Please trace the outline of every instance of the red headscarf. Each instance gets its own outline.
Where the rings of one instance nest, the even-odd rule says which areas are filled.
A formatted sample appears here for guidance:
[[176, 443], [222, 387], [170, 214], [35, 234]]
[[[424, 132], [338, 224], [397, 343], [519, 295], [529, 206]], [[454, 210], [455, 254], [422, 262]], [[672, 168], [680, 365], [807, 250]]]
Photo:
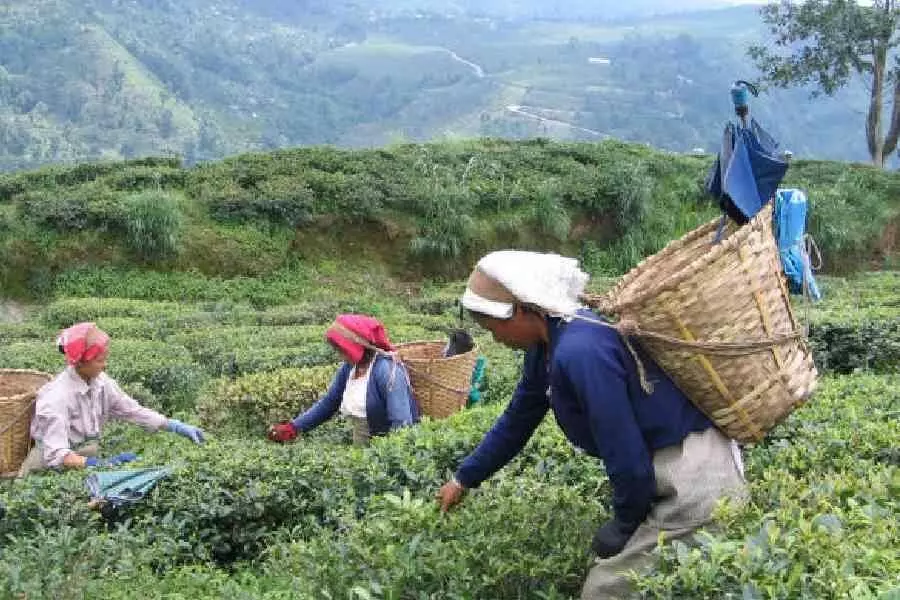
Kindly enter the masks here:
[[107, 351], [110, 339], [106, 333], [98, 328], [94, 322], [82, 322], [62, 331], [57, 341], [57, 345], [61, 347], [69, 365], [76, 365], [81, 362], [93, 360]]
[[368, 345], [391, 353], [395, 349], [390, 342], [383, 324], [375, 318], [366, 315], [344, 314], [337, 317], [335, 321], [326, 333], [326, 339], [338, 347], [353, 364], [359, 363], [362, 359]]

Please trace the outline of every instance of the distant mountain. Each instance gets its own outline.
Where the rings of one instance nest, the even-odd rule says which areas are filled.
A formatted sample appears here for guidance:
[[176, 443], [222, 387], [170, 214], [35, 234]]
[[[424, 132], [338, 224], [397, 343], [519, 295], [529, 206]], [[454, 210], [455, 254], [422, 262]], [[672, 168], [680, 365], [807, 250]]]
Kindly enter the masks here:
[[[714, 148], [730, 111], [727, 90], [732, 78], [753, 78], [753, 70], [744, 49], [765, 35], [754, 7], [650, 17], [628, 16], [659, 10], [664, 2], [634, 0], [624, 9], [593, 1], [483, 0], [373, 0], [179, 0], [32, 0], [0, 7], [0, 170], [30, 167], [44, 163], [169, 153], [182, 155], [190, 162], [243, 151], [309, 144], [364, 146], [448, 136], [540, 136], [590, 140], [613, 136], [680, 151]], [[765, 125], [798, 155], [864, 160], [863, 125], [864, 89], [859, 86], [832, 100], [810, 101], [804, 91], [781, 92], [756, 100], [754, 109]], [[708, 5], [698, 0], [678, 7]]]

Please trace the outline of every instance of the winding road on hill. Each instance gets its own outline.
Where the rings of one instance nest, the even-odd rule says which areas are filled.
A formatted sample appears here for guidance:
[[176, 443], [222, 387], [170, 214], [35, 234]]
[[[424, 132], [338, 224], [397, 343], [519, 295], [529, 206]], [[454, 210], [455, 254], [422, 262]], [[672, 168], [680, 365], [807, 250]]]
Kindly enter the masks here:
[[536, 107], [526, 107], [519, 105], [510, 105], [506, 107], [507, 111], [517, 115], [547, 123], [551, 123], [568, 127], [574, 130], [585, 132], [592, 135], [603, 138], [610, 137], [601, 132], [594, 130], [578, 126], [568, 122], [555, 119], [551, 119], [531, 112], [527, 109], [540, 110], [553, 110], [551, 109], [543, 109]]
[[[546, 123], [564, 126], [574, 130], [584, 132], [597, 137], [604, 138], [610, 137], [598, 131], [578, 126], [568, 122], [556, 119], [547, 118], [530, 111], [533, 110], [541, 110], [549, 112], [564, 112], [553, 109], [544, 109], [537, 107], [528, 107], [521, 105], [508, 105], [505, 109], [509, 112], [516, 115]], [[485, 78], [485, 72], [482, 66], [469, 60], [463, 58], [449, 48], [442, 48], [455, 61], [469, 67], [477, 78], [481, 79]]]

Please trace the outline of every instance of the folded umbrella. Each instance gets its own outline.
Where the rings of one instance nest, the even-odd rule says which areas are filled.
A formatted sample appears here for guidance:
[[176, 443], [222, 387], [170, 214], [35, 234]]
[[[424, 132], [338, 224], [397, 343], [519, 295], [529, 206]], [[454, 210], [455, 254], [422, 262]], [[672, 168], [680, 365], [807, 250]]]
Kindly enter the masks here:
[[95, 472], [88, 476], [85, 483], [91, 495], [92, 500], [104, 500], [115, 506], [119, 506], [136, 502], [144, 498], [159, 480], [170, 475], [172, 470], [167, 467], [158, 467], [136, 470], [123, 470]]
[[754, 217], [773, 197], [788, 168], [788, 164], [780, 155], [778, 143], [762, 127], [755, 119], [749, 118], [748, 88], [756, 95], [756, 89], [744, 82], [736, 82], [732, 92], [736, 113], [740, 118], [739, 123], [728, 123], [725, 127], [721, 149], [706, 182], [707, 191], [717, 199], [724, 212], [739, 224], [744, 224]]

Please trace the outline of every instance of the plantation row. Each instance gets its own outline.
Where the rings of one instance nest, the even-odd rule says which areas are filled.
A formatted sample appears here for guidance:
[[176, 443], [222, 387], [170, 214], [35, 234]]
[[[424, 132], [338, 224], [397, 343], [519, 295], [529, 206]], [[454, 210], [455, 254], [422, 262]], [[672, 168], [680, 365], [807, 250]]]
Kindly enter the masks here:
[[[380, 315], [396, 342], [443, 338], [447, 330], [460, 324], [454, 306], [456, 285], [445, 288], [437, 287], [405, 305], [360, 293], [341, 303], [333, 293], [330, 299], [318, 300], [314, 293], [307, 293], [305, 304], [273, 306], [259, 311], [245, 304], [223, 302], [189, 304], [117, 298], [66, 298], [47, 304], [25, 324], [0, 324], [0, 366], [55, 371], [60, 366], [60, 356], [51, 342], [61, 328], [78, 321], [93, 320], [113, 337], [114, 349], [108, 372], [145, 403], [167, 411], [193, 409], [195, 397], [216, 398], [229, 393], [225, 381], [257, 373], [336, 364], [338, 358], [322, 340], [327, 325], [339, 309]], [[827, 301], [810, 307], [802, 300], [797, 301], [797, 317], [809, 324], [810, 340], [820, 370], [846, 374], [861, 369], [873, 372], [896, 372], [900, 363], [900, 278], [896, 273], [871, 274], [852, 281], [826, 277], [822, 284]], [[306, 378], [319, 384], [328, 378], [315, 368], [306, 375], [288, 378], [269, 395], [284, 394]], [[492, 367], [488, 370], [486, 386], [491, 399], [498, 399], [491, 390], [491, 380], [511, 381], [516, 376], [512, 370]], [[490, 357], [505, 360], [513, 354], [495, 344], [481, 344]], [[609, 283], [602, 280], [594, 284], [596, 290]], [[257, 385], [260, 378], [250, 380], [244, 387]], [[278, 418], [291, 417], [278, 410]], [[253, 412], [255, 418], [269, 413]]]
[[[0, 530], [6, 541], [0, 561], [0, 577], [5, 595], [26, 594], [28, 598], [130, 597], [135, 589], [145, 598], [347, 598], [569, 598], [578, 591], [588, 563], [587, 548], [596, 523], [606, 516], [607, 483], [595, 462], [573, 451], [553, 424], [545, 421], [525, 452], [454, 513], [440, 516], [432, 499], [434, 491], [490, 425], [501, 406], [491, 405], [392, 435], [361, 451], [343, 444], [348, 433], [335, 423], [292, 446], [274, 446], [257, 437], [225, 437], [195, 448], [169, 436], [149, 436], [121, 427], [106, 438], [111, 451], [134, 450], [147, 465], [169, 464], [176, 470], [148, 499], [110, 526], [86, 507], [82, 473], [40, 477], [3, 487], [0, 498], [9, 508]], [[719, 518], [722, 528], [695, 550], [677, 544], [664, 552], [660, 569], [639, 584], [650, 598], [877, 598], [900, 585], [900, 522], [900, 457], [896, 452], [900, 382], [897, 376], [852, 375], [826, 379], [815, 401], [797, 412], [765, 442], [746, 453], [752, 500], [747, 507], [724, 507]]]
[[[0, 366], [59, 370], [63, 361], [52, 342], [59, 329], [81, 319], [94, 320], [113, 335], [108, 371], [141, 401], [205, 425], [209, 442], [199, 447], [171, 435], [149, 435], [132, 426], [114, 425], [105, 432], [103, 455], [132, 451], [142, 457], [134, 466], [169, 465], [174, 471], [148, 498], [126, 511], [104, 516], [88, 508], [83, 473], [48, 474], [0, 484], [0, 501], [8, 510], [0, 525], [0, 598], [61, 599], [142, 597], [147, 598], [528, 598], [561, 599], [577, 595], [589, 564], [588, 548], [596, 526], [608, 516], [610, 488], [599, 463], [573, 450], [551, 418], [546, 420], [521, 455], [451, 514], [440, 515], [432, 496], [489, 427], [505, 405], [518, 378], [520, 357], [473, 330], [488, 364], [483, 403], [441, 422], [427, 422], [379, 440], [365, 450], [349, 446], [350, 430], [339, 418], [288, 446], [265, 441], [266, 426], [311, 404], [327, 386], [336, 364], [321, 336], [336, 312], [350, 309], [375, 314], [384, 319], [393, 340], [440, 339], [459, 323], [455, 305], [461, 285], [425, 285], [412, 290], [373, 274], [349, 281], [325, 270], [271, 287], [264, 301], [251, 302], [246, 293], [259, 283], [122, 272], [117, 284], [95, 288], [109, 297], [97, 297], [73, 279], [64, 285], [82, 297], [64, 297], [33, 310], [24, 323], [0, 325]], [[826, 372], [818, 394], [762, 443], [745, 452], [752, 497], [749, 505], [722, 507], [718, 528], [694, 550], [678, 543], [662, 551], [660, 569], [638, 581], [647, 598], [887, 598], [900, 587], [900, 461], [895, 442], [900, 438], [900, 275], [888, 272], [847, 279], [821, 278], [826, 301], [816, 305], [797, 303], [797, 316], [809, 324], [818, 363]], [[610, 281], [597, 280], [592, 289], [602, 290]]]

